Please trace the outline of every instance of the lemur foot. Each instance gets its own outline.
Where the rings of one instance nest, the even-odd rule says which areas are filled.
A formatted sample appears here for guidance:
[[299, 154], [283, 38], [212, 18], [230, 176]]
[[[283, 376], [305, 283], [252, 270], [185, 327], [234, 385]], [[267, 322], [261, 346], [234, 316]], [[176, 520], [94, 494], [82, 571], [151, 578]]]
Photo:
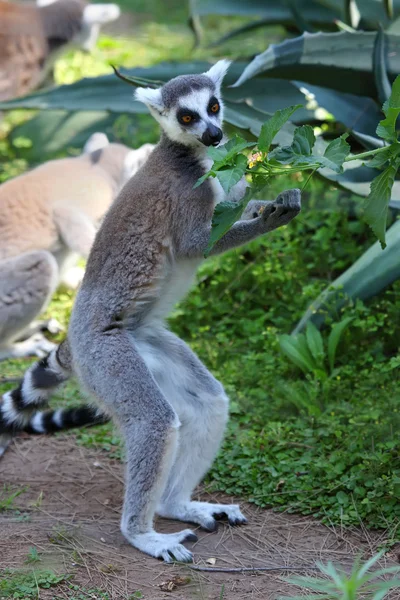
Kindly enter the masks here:
[[83, 279], [85, 271], [83, 267], [79, 266], [75, 266], [70, 268], [62, 274], [61, 279], [61, 283], [71, 290], [76, 290], [80, 285]]
[[36, 356], [40, 358], [44, 357], [56, 347], [56, 345], [45, 338], [40, 332], [21, 342], [14, 343], [10, 350], [9, 355], [14, 358], [17, 358], [29, 356]]
[[2, 434], [0, 434], [0, 459], [1, 459], [13, 439], [13, 435], [6, 433]]
[[173, 562], [174, 560], [182, 562], [192, 562], [193, 558], [193, 554], [181, 544], [184, 542], [197, 541], [197, 537], [189, 528], [185, 530], [171, 534], [163, 534], [152, 531], [143, 534], [129, 535], [123, 532], [125, 536], [132, 545], [143, 552], [152, 556], [163, 560], [168, 563]]
[[198, 524], [204, 529], [208, 531], [216, 531], [218, 527], [217, 521], [222, 518], [227, 518], [230, 525], [240, 525], [245, 524], [247, 520], [242, 513], [238, 505], [232, 504], [228, 505], [203, 502], [192, 501], [168, 507], [164, 507], [157, 512], [160, 516]]
[[42, 331], [47, 331], [53, 335], [57, 335], [59, 333], [63, 332], [65, 329], [56, 319], [52, 318], [42, 323]]

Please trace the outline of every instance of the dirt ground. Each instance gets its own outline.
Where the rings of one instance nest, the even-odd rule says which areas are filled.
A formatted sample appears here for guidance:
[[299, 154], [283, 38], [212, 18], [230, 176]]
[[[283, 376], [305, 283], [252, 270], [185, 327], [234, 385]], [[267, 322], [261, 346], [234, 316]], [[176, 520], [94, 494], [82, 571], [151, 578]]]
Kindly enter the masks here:
[[[280, 596], [297, 594], [300, 590], [284, 581], [290, 567], [304, 567], [304, 573], [318, 561], [331, 560], [348, 568], [357, 554], [369, 558], [385, 540], [385, 532], [371, 532], [362, 527], [350, 530], [322, 525], [312, 519], [258, 508], [253, 505], [241, 503], [250, 524], [238, 529], [221, 523], [218, 533], [208, 534], [199, 530], [199, 541], [188, 545], [194, 552], [195, 566], [211, 568], [278, 567], [278, 571], [258, 572], [204, 572], [192, 570], [189, 566], [168, 565], [146, 556], [128, 545], [119, 531], [119, 523], [123, 485], [123, 466], [117, 461], [109, 459], [106, 453], [89, 450], [75, 445], [73, 436], [62, 438], [20, 438], [12, 445], [0, 463], [0, 482], [9, 484], [11, 490], [26, 485], [26, 491], [16, 498], [12, 509], [0, 512], [0, 568], [17, 568], [23, 566], [30, 547], [35, 546], [42, 557], [40, 567], [74, 575], [73, 582], [85, 588], [99, 588], [108, 593], [111, 600], [126, 600], [135, 592], [141, 590], [144, 599], [203, 600], [277, 600]], [[68, 585], [62, 584], [56, 588], [40, 591], [40, 599], [68, 598]], [[178, 531], [182, 524], [160, 518], [155, 525], [160, 532]], [[219, 494], [212, 496], [199, 490], [199, 498], [230, 502], [236, 500]], [[398, 564], [397, 550], [392, 550], [380, 564]], [[386, 598], [400, 600], [400, 592], [396, 591]]]

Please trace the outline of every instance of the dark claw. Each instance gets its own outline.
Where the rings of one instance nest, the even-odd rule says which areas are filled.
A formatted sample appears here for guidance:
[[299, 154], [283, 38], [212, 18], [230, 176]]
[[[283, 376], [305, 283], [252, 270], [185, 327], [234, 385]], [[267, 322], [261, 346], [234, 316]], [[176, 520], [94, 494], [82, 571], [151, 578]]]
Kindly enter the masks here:
[[235, 519], [229, 519], [229, 524], [233, 526], [237, 526], [245, 524], [248, 522], [247, 519], [243, 518], [237, 518]]
[[198, 536], [196, 534], [192, 533], [191, 533], [187, 535], [183, 541], [188, 542], [197, 542], [198, 540]]

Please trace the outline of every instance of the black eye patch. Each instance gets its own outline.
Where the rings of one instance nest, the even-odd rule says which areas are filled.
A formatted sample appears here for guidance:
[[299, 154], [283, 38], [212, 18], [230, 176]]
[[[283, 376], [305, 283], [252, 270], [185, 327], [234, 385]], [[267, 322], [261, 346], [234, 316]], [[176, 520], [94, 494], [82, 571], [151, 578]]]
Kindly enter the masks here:
[[217, 98], [216, 97], [212, 97], [209, 102], [208, 109], [207, 109], [209, 114], [211, 115], [215, 115], [219, 113], [220, 109], [220, 104]]
[[189, 109], [182, 108], [177, 111], [177, 119], [180, 124], [186, 126], [194, 123], [200, 119], [198, 118], [200, 118], [198, 113]]

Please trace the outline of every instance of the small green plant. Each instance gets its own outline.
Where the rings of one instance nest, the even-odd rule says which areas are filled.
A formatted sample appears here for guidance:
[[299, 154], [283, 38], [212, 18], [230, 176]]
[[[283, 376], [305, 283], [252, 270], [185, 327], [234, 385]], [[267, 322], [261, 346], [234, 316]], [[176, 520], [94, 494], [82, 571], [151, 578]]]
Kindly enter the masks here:
[[326, 346], [322, 336], [318, 329], [312, 322], [308, 322], [305, 334], [301, 333], [294, 335], [281, 335], [279, 339], [281, 351], [298, 367], [306, 374], [311, 374], [317, 379], [323, 380], [335, 373], [335, 366], [336, 354], [339, 343], [345, 331], [348, 327], [353, 318], [347, 317], [341, 321], [332, 325]]
[[[310, 171], [310, 177], [319, 168], [327, 168], [337, 173], [343, 173], [343, 163], [356, 160], [372, 159], [367, 164], [371, 167], [384, 169], [371, 183], [370, 193], [365, 202], [364, 209], [364, 217], [381, 243], [382, 248], [386, 247], [385, 236], [388, 206], [394, 181], [400, 165], [400, 143], [397, 138], [396, 121], [400, 111], [400, 75], [394, 82], [391, 94], [382, 109], [386, 118], [380, 121], [376, 131], [378, 136], [383, 140], [385, 145], [356, 155], [350, 154], [350, 147], [346, 141], [347, 133], [333, 140], [322, 148], [317, 146], [313, 129], [309, 124], [295, 128], [291, 145], [270, 149], [274, 139], [300, 105], [295, 105], [276, 111], [272, 117], [264, 123], [257, 142], [247, 142], [237, 135], [224, 145], [216, 148], [210, 147], [207, 155], [214, 161], [210, 170], [198, 180], [195, 187], [202, 184], [208, 177], [216, 177], [226, 193], [245, 175], [250, 176], [250, 184], [243, 199], [239, 203], [223, 202], [217, 205], [214, 214], [210, 239], [205, 255], [209, 254], [214, 245], [240, 217], [249, 201], [264, 189], [272, 177], [305, 171]], [[249, 158], [243, 152], [250, 147], [257, 148]]]
[[27, 558], [25, 559], [25, 563], [36, 563], [41, 561], [41, 559], [38, 550], [34, 547], [30, 547], [29, 549]]
[[359, 600], [363, 598], [370, 600], [383, 600], [389, 591], [400, 587], [400, 578], [393, 578], [388, 580], [376, 579], [387, 575], [400, 574], [400, 567], [393, 567], [383, 568], [369, 573], [372, 566], [385, 554], [381, 551], [362, 565], [358, 558], [354, 563], [350, 575], [341, 569], [336, 567], [330, 562], [326, 565], [317, 562], [317, 565], [323, 575], [327, 576], [329, 579], [310, 576], [298, 576], [288, 578], [285, 580], [304, 589], [312, 590], [318, 593], [306, 596], [282, 597], [282, 600], [318, 600]]
[[54, 587], [63, 582], [68, 580], [71, 576], [66, 574], [58, 575], [52, 571], [46, 570], [36, 570], [32, 569], [30, 572], [6, 570], [0, 572], [0, 598], [29, 599], [38, 599], [40, 596], [40, 589], [48, 589]]
[[26, 491], [26, 488], [21, 488], [14, 491], [11, 491], [10, 487], [6, 484], [5, 484], [0, 492], [0, 512], [8, 510], [15, 510], [16, 507], [14, 502], [16, 498]]

